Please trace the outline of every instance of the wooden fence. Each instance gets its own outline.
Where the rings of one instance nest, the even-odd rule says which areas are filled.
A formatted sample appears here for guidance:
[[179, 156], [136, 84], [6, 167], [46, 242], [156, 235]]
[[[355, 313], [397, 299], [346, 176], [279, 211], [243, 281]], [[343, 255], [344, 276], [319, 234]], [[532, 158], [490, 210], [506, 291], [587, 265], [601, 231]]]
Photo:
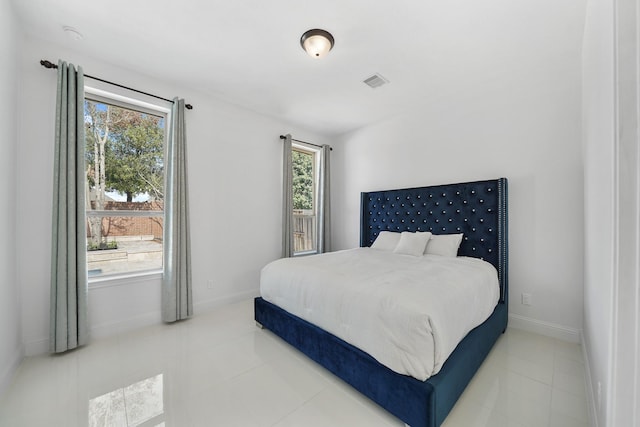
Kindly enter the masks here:
[[294, 252], [301, 252], [316, 251], [316, 215], [307, 215], [294, 213], [293, 218], [294, 244]]
[[[163, 237], [163, 218], [156, 216], [111, 216], [105, 215], [102, 219], [102, 237], [108, 240], [116, 240], [144, 236], [146, 237], [151, 236], [155, 240], [161, 241]], [[105, 203], [104, 211], [148, 211], [156, 213], [163, 211], [163, 203], [158, 201], [148, 202], [123, 202], [109, 201]], [[87, 237], [91, 237], [90, 227], [87, 225]], [[95, 202], [91, 202], [92, 210], [95, 206]]]

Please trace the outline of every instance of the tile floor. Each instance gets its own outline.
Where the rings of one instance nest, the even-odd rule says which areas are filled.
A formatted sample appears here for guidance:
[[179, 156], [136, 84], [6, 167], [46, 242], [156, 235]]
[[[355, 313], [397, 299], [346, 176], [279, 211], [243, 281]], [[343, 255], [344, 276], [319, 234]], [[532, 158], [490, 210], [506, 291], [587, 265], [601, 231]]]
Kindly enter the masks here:
[[[65, 355], [32, 357], [24, 361], [7, 392], [0, 399], [0, 426], [155, 426], [172, 427], [197, 426], [252, 427], [403, 426], [402, 422], [387, 413], [267, 331], [255, 328], [252, 301], [248, 300], [172, 325], [157, 325], [99, 341]], [[582, 356], [580, 346], [510, 328], [500, 339], [444, 423], [442, 427], [499, 426], [522, 427], [589, 426]]]

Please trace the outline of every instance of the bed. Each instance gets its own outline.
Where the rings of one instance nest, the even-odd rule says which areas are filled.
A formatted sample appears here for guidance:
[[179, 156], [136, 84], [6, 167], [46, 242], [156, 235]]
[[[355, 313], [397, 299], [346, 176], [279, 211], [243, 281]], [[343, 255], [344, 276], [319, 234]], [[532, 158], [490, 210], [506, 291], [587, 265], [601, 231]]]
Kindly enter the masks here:
[[458, 256], [478, 258], [490, 263], [497, 271], [499, 295], [497, 304], [487, 319], [465, 335], [441, 366], [436, 374], [423, 381], [394, 371], [354, 345], [260, 297], [255, 299], [255, 319], [258, 324], [276, 334], [409, 425], [415, 427], [436, 427], [442, 423], [496, 341], [507, 325], [508, 298], [507, 212], [507, 178], [491, 180], [394, 190], [361, 193], [360, 247], [370, 247], [382, 231], [430, 232], [434, 234], [464, 233], [458, 252]]

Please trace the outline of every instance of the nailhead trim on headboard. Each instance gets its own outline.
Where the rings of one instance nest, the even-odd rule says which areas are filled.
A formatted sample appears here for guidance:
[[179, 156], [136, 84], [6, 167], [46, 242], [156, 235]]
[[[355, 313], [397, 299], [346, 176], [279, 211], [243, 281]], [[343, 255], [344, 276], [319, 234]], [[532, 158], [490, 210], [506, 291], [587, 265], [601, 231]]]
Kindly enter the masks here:
[[497, 269], [501, 287], [501, 302], [507, 301], [508, 261], [507, 230], [507, 178], [492, 180], [414, 188], [369, 192], [361, 192], [361, 237], [360, 246], [370, 246], [381, 231], [429, 231], [435, 234], [463, 233], [464, 237], [457, 255], [481, 258], [494, 265]]

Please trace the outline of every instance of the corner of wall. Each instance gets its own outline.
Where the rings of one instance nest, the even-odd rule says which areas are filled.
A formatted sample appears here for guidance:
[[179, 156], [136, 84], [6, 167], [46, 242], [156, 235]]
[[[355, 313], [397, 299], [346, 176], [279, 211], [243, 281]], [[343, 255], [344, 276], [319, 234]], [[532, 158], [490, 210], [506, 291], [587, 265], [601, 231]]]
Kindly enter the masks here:
[[9, 362], [4, 370], [4, 372], [0, 373], [0, 397], [7, 390], [11, 383], [14, 376], [18, 370], [24, 356], [24, 351], [23, 346], [15, 349], [15, 350], [10, 358]]
[[589, 356], [585, 339], [584, 331], [580, 330], [580, 341], [585, 365], [584, 375], [585, 373], [585, 385], [586, 389], [585, 391], [587, 398], [587, 402], [589, 413], [590, 427], [598, 427], [598, 422], [596, 400], [594, 393], [593, 380], [590, 367]]
[[17, 211], [15, 210], [17, 195], [16, 183], [17, 179], [16, 153], [18, 145], [17, 138], [17, 116], [15, 104], [19, 101], [18, 92], [19, 74], [17, 62], [20, 55], [20, 36], [18, 25], [10, 0], [1, 0], [0, 5], [0, 51], [6, 65], [0, 71], [0, 94], [5, 101], [0, 109], [0, 142], [3, 155], [0, 161], [0, 180], [3, 184], [0, 188], [0, 200], [3, 200], [3, 206], [0, 210], [0, 233], [3, 237], [0, 247], [0, 270], [2, 274], [0, 278], [0, 394], [8, 387], [19, 366], [24, 354], [24, 349], [21, 342], [20, 289], [17, 278], [18, 272], [15, 246], [17, 240], [16, 231]]
[[509, 327], [523, 330], [554, 338], [573, 343], [579, 344], [583, 341], [581, 339], [582, 331], [577, 329], [568, 327], [523, 316], [511, 313], [509, 315]]

